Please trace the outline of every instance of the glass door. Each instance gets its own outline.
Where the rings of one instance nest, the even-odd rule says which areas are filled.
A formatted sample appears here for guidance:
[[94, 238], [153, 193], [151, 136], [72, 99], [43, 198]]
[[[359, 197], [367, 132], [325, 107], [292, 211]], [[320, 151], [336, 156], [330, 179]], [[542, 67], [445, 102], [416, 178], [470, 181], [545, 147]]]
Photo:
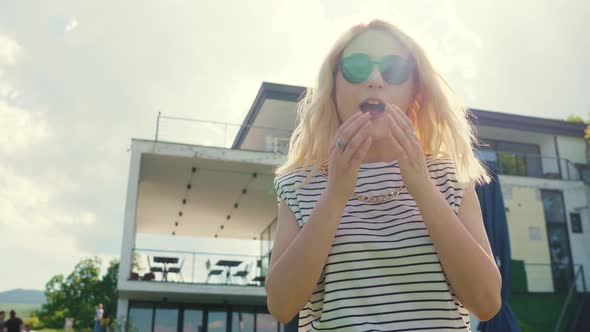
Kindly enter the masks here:
[[170, 306], [165, 306], [157, 305], [155, 310], [154, 325], [153, 332], [177, 332], [178, 328], [179, 311], [178, 308]]
[[203, 321], [204, 318], [203, 311], [199, 309], [185, 309], [183, 313], [183, 327], [182, 332], [204, 332], [204, 328]]
[[549, 190], [543, 190], [541, 191], [545, 215], [548, 244], [549, 248], [554, 289], [557, 292], [564, 292], [568, 290], [573, 280], [573, 264], [571, 254], [563, 195], [561, 191]]

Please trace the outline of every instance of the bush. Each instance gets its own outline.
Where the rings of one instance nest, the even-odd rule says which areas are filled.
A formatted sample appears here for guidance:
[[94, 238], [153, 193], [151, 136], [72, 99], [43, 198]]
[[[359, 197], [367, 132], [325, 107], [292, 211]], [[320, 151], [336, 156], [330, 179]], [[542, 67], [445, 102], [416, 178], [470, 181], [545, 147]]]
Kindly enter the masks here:
[[36, 311], [33, 311], [30, 315], [30, 317], [23, 319], [23, 323], [30, 326], [31, 330], [38, 330], [43, 329], [44, 326], [42, 322], [40, 321]]

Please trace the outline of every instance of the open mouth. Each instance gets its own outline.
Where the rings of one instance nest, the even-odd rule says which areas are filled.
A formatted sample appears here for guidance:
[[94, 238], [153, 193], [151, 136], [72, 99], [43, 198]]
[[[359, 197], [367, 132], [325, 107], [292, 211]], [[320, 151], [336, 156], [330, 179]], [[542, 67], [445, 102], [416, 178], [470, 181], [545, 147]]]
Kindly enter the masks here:
[[363, 112], [377, 113], [381, 113], [384, 112], [385, 108], [385, 104], [379, 101], [368, 100], [360, 104], [360, 110]]

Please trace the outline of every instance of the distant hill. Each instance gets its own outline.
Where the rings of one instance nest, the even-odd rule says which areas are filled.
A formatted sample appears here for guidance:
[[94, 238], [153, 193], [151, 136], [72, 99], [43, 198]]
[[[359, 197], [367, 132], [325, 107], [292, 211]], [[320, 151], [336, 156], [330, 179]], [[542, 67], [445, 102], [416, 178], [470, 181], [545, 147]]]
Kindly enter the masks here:
[[41, 309], [41, 304], [28, 304], [8, 303], [4, 303], [0, 302], [0, 310], [5, 311], [8, 317], [8, 310], [15, 310], [19, 318], [24, 319], [30, 317], [33, 311], [37, 311]]
[[14, 289], [12, 290], [0, 292], [0, 303], [28, 304], [33, 304], [40, 305], [45, 303], [45, 296], [43, 291], [39, 290]]

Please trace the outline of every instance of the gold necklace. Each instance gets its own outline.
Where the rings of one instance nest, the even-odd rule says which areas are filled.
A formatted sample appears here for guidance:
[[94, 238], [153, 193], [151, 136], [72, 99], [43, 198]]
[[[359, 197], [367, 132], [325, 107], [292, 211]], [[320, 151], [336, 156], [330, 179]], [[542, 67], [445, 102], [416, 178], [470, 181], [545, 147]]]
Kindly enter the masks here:
[[[382, 195], [372, 196], [356, 194], [357, 193], [353, 194], [353, 197], [361, 201], [369, 203], [380, 203], [389, 201], [396, 197], [407, 189], [405, 185], [395, 189], [388, 193]], [[320, 167], [319, 171], [325, 176], [328, 177], [328, 165], [325, 161]]]

